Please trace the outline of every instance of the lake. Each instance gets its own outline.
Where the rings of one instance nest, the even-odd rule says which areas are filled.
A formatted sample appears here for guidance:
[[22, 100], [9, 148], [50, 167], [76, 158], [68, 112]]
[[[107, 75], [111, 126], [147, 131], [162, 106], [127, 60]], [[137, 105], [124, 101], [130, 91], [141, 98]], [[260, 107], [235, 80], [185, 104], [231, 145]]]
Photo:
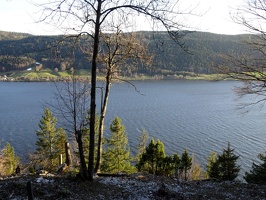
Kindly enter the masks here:
[[[227, 143], [230, 142], [232, 147], [235, 148], [235, 154], [240, 155], [239, 163], [243, 171], [249, 170], [253, 161], [257, 161], [257, 154], [265, 152], [266, 136], [266, 121], [264, 108], [255, 108], [246, 113], [242, 110], [236, 109], [240, 102], [233, 90], [241, 82], [233, 81], [222, 81], [218, 82], [198, 81], [169, 80], [165, 81], [133, 81], [139, 92], [136, 92], [134, 88], [128, 84], [124, 83], [122, 84], [116, 83], [112, 85], [107, 114], [105, 127], [107, 138], [109, 134], [108, 128], [115, 116], [122, 118], [124, 124], [129, 138], [129, 142], [132, 153], [136, 154], [136, 147], [139, 143], [138, 138], [144, 128], [149, 134], [150, 138], [159, 139], [165, 144], [165, 149], [167, 154], [179, 153], [180, 154], [187, 148], [190, 154], [194, 154], [196, 160], [204, 167], [206, 163], [206, 159], [212, 150], [221, 153], [223, 148], [227, 148]], [[54, 97], [55, 87], [55, 83], [32, 83], [0, 82], [0, 144], [2, 148], [6, 142], [10, 142], [14, 147], [17, 154], [24, 160], [27, 154], [35, 150], [36, 132], [40, 120], [44, 111], [45, 103], [51, 101]]]

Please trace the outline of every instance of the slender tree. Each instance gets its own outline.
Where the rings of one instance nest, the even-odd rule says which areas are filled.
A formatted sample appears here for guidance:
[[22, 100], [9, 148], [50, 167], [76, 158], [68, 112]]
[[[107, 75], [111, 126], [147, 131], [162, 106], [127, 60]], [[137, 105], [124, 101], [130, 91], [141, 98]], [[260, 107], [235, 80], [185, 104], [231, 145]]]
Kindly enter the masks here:
[[180, 173], [181, 169], [180, 171], [181, 165], [181, 159], [179, 154], [174, 154], [173, 156], [173, 160], [174, 174], [175, 177], [180, 177]]
[[98, 63], [105, 66], [106, 75], [105, 80], [105, 87], [100, 89], [104, 89], [103, 100], [101, 107], [100, 115], [100, 119], [97, 150], [97, 157], [96, 161], [95, 172], [100, 172], [100, 168], [101, 162], [103, 141], [104, 131], [104, 122], [107, 109], [108, 102], [111, 85], [112, 80], [120, 81], [124, 81], [118, 77], [123, 68], [121, 67], [126, 68], [129, 64], [131, 68], [142, 63], [149, 65], [151, 57], [146, 51], [147, 51], [145, 44], [141, 43], [137, 37], [135, 33], [123, 33], [119, 25], [116, 26], [113, 22], [110, 26], [110, 30], [113, 30], [114, 33], [110, 34], [106, 33], [101, 33], [102, 43], [103, 43], [101, 52], [99, 52]]
[[84, 139], [88, 136], [87, 133], [89, 130], [87, 121], [86, 117], [88, 113], [88, 107], [87, 102], [89, 97], [89, 93], [90, 85], [85, 81], [79, 81], [79, 80], [74, 70], [70, 76], [70, 81], [56, 85], [57, 91], [55, 94], [56, 104], [49, 104], [57, 115], [62, 117], [63, 121], [62, 123], [69, 135], [73, 135], [77, 143], [78, 148], [78, 152], [80, 167], [80, 175], [86, 179], [88, 177], [86, 160], [85, 155], [85, 151], [88, 152], [88, 149], [85, 150], [83, 145]]
[[140, 136], [139, 137], [139, 142], [140, 142], [137, 148], [138, 152], [137, 150], [137, 154], [136, 156], [138, 163], [140, 160], [140, 158], [143, 153], [145, 153], [146, 145], [148, 138], [148, 133], [144, 130], [142, 130], [142, 132]]
[[[88, 126], [89, 128], [89, 121], [90, 123], [89, 117], [90, 115], [88, 110], [88, 113], [86, 117], [86, 122], [85, 120], [84, 128], [82, 130], [82, 142], [84, 154], [85, 158], [87, 158], [86, 160], [86, 164], [88, 164], [89, 147], [89, 142], [90, 144], [89, 137], [90, 139], [89, 134], [90, 132]], [[100, 118], [97, 114], [96, 117], [95, 123], [95, 127], [96, 131], [95, 129], [96, 136], [95, 134], [96, 137], [97, 138], [99, 131], [99, 124]], [[95, 154], [95, 159], [96, 161], [97, 147], [98, 141], [96, 138], [95, 142], [96, 149]]]
[[186, 148], [182, 154], [181, 159], [181, 166], [180, 168], [182, 172], [183, 170], [185, 180], [187, 180], [188, 172], [189, 168], [190, 169], [192, 165], [192, 156], [190, 156], [188, 155], [188, 151]]
[[115, 118], [110, 126], [111, 135], [110, 139], [107, 139], [107, 150], [105, 154], [104, 155], [104, 171], [110, 173], [120, 173], [118, 172], [128, 173], [133, 171], [133, 168], [130, 163], [132, 159], [130, 155], [130, 150], [128, 147], [128, 139], [126, 134], [124, 124], [123, 126], [122, 121], [120, 118], [116, 117]]
[[60, 154], [64, 154], [65, 150], [64, 145], [65, 147], [65, 142], [67, 141], [67, 137], [64, 130], [62, 128], [58, 128], [56, 127], [57, 123], [57, 119], [53, 115], [49, 108], [46, 108], [43, 115], [41, 121], [40, 119], [39, 128], [41, 129], [36, 131], [37, 138], [36, 145], [37, 146], [35, 154], [37, 155], [38, 162], [46, 168], [48, 169], [52, 169], [54, 170], [58, 162], [56, 164], [55, 160], [58, 159], [58, 158]]
[[237, 23], [243, 26], [243, 29], [252, 34], [243, 43], [245, 44], [243, 49], [241, 49], [241, 53], [236, 54], [233, 52], [229, 55], [224, 56], [224, 63], [220, 69], [234, 79], [242, 81], [242, 85], [238, 86], [235, 90], [236, 94], [240, 96], [238, 97], [243, 97], [247, 95], [256, 97], [249, 101], [245, 100], [239, 104], [240, 108], [250, 109], [254, 108], [254, 105], [262, 105], [265, 100], [266, 84], [265, 63], [266, 65], [266, 50], [265, 46], [266, 42], [266, 2], [261, 0], [254, 0], [250, 1], [245, 1], [247, 3], [236, 9], [236, 13], [232, 9], [232, 19]]
[[109, 23], [118, 17], [123, 19], [124, 24], [129, 26], [132, 25], [132, 19], [138, 15], [142, 15], [152, 20], [155, 27], [164, 28], [169, 34], [178, 44], [183, 45], [180, 41], [181, 34], [177, 31], [184, 27], [179, 21], [181, 14], [190, 14], [190, 12], [181, 12], [177, 6], [179, 1], [165, 0], [154, 0], [144, 1], [134, 0], [130, 1], [126, 0], [119, 1], [107, 0], [97, 0], [93, 1], [83, 0], [79, 0], [75, 1], [71, 0], [60, 0], [58, 1], [50, 1], [41, 5], [44, 9], [40, 21], [53, 22], [57, 22], [56, 26], [65, 26], [70, 30], [78, 32], [77, 37], [87, 35], [93, 39], [91, 67], [91, 89], [90, 96], [91, 94], [90, 105], [90, 142], [88, 174], [88, 179], [92, 181], [93, 180], [94, 166], [95, 131], [96, 97], [97, 63], [99, 51], [100, 38], [102, 32], [108, 31], [108, 23]]

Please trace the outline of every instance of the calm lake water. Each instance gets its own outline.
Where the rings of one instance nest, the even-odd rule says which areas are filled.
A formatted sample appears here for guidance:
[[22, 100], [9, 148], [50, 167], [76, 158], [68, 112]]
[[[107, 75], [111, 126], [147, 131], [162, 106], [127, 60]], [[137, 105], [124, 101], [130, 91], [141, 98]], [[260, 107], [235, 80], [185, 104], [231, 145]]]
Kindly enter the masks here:
[[[127, 84], [112, 84], [106, 120], [106, 135], [109, 135], [108, 128], [115, 116], [122, 118], [128, 134], [131, 151], [135, 154], [138, 143], [138, 138], [143, 128], [147, 131], [150, 137], [161, 140], [165, 145], [165, 149], [167, 154], [179, 153], [180, 155], [186, 147], [191, 154], [195, 154], [195, 159], [204, 167], [207, 157], [212, 150], [221, 153], [222, 149], [227, 147], [228, 141], [235, 149], [235, 153], [240, 156], [239, 163], [243, 171], [249, 170], [253, 161], [257, 161], [257, 153], [263, 153], [266, 149], [266, 126], [265, 109], [261, 108], [252, 110], [245, 114], [242, 110], [237, 109], [237, 106], [240, 102], [232, 89], [241, 83], [234, 81], [211, 82], [203, 81], [173, 81], [137, 81], [133, 82], [141, 93], [136, 92], [134, 88]], [[55, 83], [12, 83], [0, 82], [0, 146], [3, 147], [6, 142], [10, 142], [15, 148], [17, 154], [25, 160], [26, 154], [35, 151], [36, 132], [44, 110], [45, 103], [51, 101], [54, 97], [55, 87]]]

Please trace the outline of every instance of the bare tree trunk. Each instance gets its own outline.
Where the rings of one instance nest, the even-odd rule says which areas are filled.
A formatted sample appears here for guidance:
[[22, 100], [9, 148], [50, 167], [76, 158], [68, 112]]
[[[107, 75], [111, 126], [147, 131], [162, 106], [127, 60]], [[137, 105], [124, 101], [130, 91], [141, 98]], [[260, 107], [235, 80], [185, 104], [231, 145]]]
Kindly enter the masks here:
[[97, 157], [96, 161], [95, 170], [96, 173], [100, 173], [101, 164], [102, 160], [102, 151], [103, 147], [104, 129], [104, 123], [107, 107], [110, 90], [110, 81], [111, 77], [110, 74], [110, 70], [109, 68], [106, 78], [106, 83], [105, 88], [104, 101], [103, 105], [101, 109], [101, 113], [99, 125], [98, 145], [97, 153]]
[[66, 161], [65, 162], [67, 166], [70, 166], [71, 164], [71, 157], [69, 144], [67, 141], [65, 144], [65, 149]]
[[80, 170], [81, 176], [85, 179], [89, 178], [88, 177], [87, 168], [85, 160], [83, 145], [82, 138], [82, 130], [77, 130], [76, 133], [78, 146], [80, 159], [81, 171]]
[[96, 78], [97, 60], [99, 44], [100, 24], [101, 11], [102, 1], [98, 0], [97, 15], [96, 14], [95, 29], [94, 41], [93, 54], [92, 60], [91, 75], [91, 92], [90, 113], [90, 137], [89, 154], [88, 175], [88, 179], [89, 181], [93, 181], [94, 167], [94, 160], [95, 140], [95, 125], [96, 105]]

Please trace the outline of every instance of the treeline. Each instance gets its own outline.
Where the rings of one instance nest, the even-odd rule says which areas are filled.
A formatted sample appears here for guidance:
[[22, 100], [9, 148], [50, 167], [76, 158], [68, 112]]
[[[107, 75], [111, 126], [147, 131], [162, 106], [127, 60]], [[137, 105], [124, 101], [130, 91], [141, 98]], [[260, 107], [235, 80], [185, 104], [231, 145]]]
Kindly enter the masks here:
[[[119, 117], [115, 117], [109, 128], [111, 133], [110, 137], [105, 139], [105, 146], [101, 168], [101, 173], [114, 174], [129, 174], [137, 172], [153, 174], [163, 176], [173, 177], [185, 180], [196, 180], [211, 179], [220, 181], [224, 181], [228, 180], [232, 181], [236, 179], [240, 170], [240, 165], [236, 164], [239, 156], [235, 155], [234, 151], [229, 142], [226, 149], [223, 149], [221, 154], [214, 152], [210, 152], [210, 156], [207, 157], [206, 172], [195, 160], [194, 155], [189, 154], [188, 150], [185, 148], [182, 154], [166, 155], [164, 145], [159, 139], [155, 140], [153, 138], [149, 139], [147, 132], [143, 130], [139, 138], [138, 152], [136, 156], [132, 156], [129, 148], [126, 130]], [[13, 147], [8, 142], [2, 150], [0, 156], [0, 175], [7, 176], [16, 173], [20, 173], [20, 169], [26, 173], [40, 173], [44, 170], [47, 172], [56, 173], [77, 174], [80, 168], [79, 155], [78, 151], [81, 150], [76, 147], [75, 142], [71, 141], [72, 147], [73, 148], [69, 148], [69, 138], [62, 127], [57, 127], [57, 119], [49, 108], [46, 108], [42, 117], [39, 123], [39, 130], [36, 131], [37, 138], [36, 145], [36, 151], [30, 155], [30, 162], [23, 166], [19, 163], [19, 159], [16, 155]], [[262, 154], [258, 154], [262, 163], [253, 163], [251, 170], [245, 173], [244, 178], [248, 183], [266, 184], [266, 156]], [[83, 149], [84, 153], [88, 159], [89, 130], [86, 127], [82, 133]], [[73, 151], [70, 153], [70, 149]]]
[[23, 38], [31, 36], [30, 34], [24, 33], [12, 32], [0, 31], [0, 41], [3, 40], [16, 40], [23, 39]]
[[[122, 66], [120, 71], [122, 76], [135, 76], [142, 74], [152, 76], [185, 76], [187, 72], [196, 74], [201, 73], [207, 74], [216, 73], [218, 66], [222, 65], [223, 61], [222, 57], [225, 55], [247, 55], [250, 53], [245, 46], [243, 41], [252, 39], [252, 35], [239, 35], [233, 36], [227, 35], [223, 35], [201, 32], [188, 33], [181, 39], [182, 47], [173, 41], [166, 32], [136, 32], [142, 42], [148, 45], [148, 50], [150, 54], [154, 55], [152, 66], [139, 65], [138, 67]], [[91, 44], [91, 38], [84, 36], [77, 42], [73, 37], [57, 36], [36, 36], [14, 33], [0, 32], [0, 36], [5, 35], [0, 41], [0, 71], [6, 72], [13, 70], [23, 70], [29, 67], [34, 67], [36, 62], [40, 63], [46, 68], [62, 70], [72, 67], [79, 69], [90, 69], [90, 53], [88, 49]], [[99, 72], [105, 70], [105, 66], [98, 66]], [[87, 48], [87, 52], [83, 51]]]

